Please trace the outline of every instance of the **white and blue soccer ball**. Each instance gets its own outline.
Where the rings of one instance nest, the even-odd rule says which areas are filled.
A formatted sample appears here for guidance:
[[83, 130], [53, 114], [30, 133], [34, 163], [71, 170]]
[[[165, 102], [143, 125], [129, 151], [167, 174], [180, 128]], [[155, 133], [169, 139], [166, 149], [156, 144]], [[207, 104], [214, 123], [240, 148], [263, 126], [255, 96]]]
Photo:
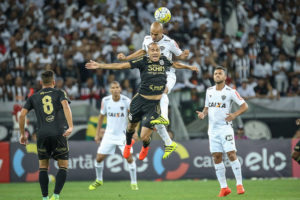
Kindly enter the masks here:
[[159, 8], [155, 11], [154, 16], [156, 20], [157, 21], [163, 24], [169, 22], [171, 18], [171, 13], [168, 8], [164, 7], [161, 7]]

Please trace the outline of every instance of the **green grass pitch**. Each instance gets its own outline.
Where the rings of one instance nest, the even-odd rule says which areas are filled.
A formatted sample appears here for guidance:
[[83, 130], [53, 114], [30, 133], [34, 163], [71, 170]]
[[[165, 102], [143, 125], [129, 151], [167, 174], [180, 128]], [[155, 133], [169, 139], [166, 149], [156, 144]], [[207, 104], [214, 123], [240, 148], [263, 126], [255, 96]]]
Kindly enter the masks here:
[[[221, 199], [216, 197], [219, 191], [219, 186], [217, 180], [210, 180], [206, 181], [198, 180], [180, 180], [176, 181], [164, 181], [160, 182], [148, 181], [138, 181], [139, 191], [131, 191], [129, 181], [108, 181], [104, 182], [104, 185], [93, 191], [88, 191], [88, 186], [91, 182], [66, 182], [65, 186], [60, 196], [60, 200], [199, 200], [201, 199], [206, 200]], [[276, 179], [274, 180], [258, 180], [254, 181], [248, 180], [244, 180], [244, 185], [247, 192], [243, 195], [236, 195], [235, 181], [228, 181], [229, 186], [232, 190], [232, 193], [224, 199], [257, 200], [300, 200], [300, 179]], [[42, 199], [40, 189], [38, 183], [11, 183], [7, 184], [0, 184], [0, 200], [37, 200]], [[49, 188], [49, 194], [52, 194], [54, 183], [50, 183]]]

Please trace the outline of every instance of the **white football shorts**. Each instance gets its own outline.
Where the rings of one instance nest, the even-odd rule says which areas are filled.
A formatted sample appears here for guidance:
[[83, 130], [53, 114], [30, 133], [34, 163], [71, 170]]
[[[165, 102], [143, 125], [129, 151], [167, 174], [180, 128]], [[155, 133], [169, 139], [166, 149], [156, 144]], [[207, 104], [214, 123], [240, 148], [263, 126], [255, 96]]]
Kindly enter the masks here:
[[[125, 147], [125, 142], [127, 141], [122, 142], [122, 144], [119, 144], [113, 143], [108, 140], [104, 140], [106, 139], [102, 140], [98, 148], [97, 153], [97, 154], [101, 154], [108, 155], [115, 154], [116, 147], [117, 147], [121, 150], [122, 155]], [[131, 153], [133, 153], [133, 149], [131, 147]]]
[[224, 152], [237, 151], [236, 148], [234, 136], [234, 132], [232, 128], [231, 127], [227, 127], [225, 128], [224, 128], [212, 131], [213, 132], [209, 134], [209, 142], [210, 152], [213, 153], [219, 152], [223, 153]]

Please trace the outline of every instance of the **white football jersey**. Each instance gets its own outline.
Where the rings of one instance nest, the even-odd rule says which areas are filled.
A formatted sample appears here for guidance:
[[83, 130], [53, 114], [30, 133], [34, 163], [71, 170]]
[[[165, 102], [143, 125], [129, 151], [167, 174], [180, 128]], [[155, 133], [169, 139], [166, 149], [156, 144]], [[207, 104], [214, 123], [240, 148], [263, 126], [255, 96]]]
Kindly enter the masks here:
[[222, 90], [216, 90], [216, 86], [210, 87], [208, 88], [206, 92], [205, 107], [208, 107], [208, 111], [209, 125], [208, 134], [212, 134], [216, 129], [220, 128], [224, 128], [224, 125], [230, 125], [233, 123], [231, 122], [226, 122], [225, 119], [230, 112], [231, 110], [231, 106], [233, 101], [237, 103], [240, 107], [244, 102], [245, 104], [244, 98], [240, 97], [239, 93], [235, 90], [226, 85], [225, 86]]
[[[176, 55], [176, 56], [180, 56], [182, 54], [182, 50], [178, 47], [177, 43], [172, 39], [165, 35], [163, 35], [162, 39], [156, 43], [160, 46], [161, 54], [165, 56], [171, 61], [172, 61], [172, 53]], [[145, 36], [143, 43], [142, 49], [147, 52], [148, 50], [148, 45], [154, 42], [153, 41], [151, 37], [151, 36], [147, 35], [149, 36]], [[175, 70], [172, 66], [169, 71], [175, 73]]]
[[120, 98], [117, 102], [113, 100], [112, 95], [105, 97], [102, 100], [100, 113], [107, 116], [107, 123], [105, 133], [104, 135], [105, 141], [110, 141], [110, 143], [119, 144], [121, 145], [124, 141], [126, 137], [125, 135], [127, 126], [127, 119], [130, 102], [129, 98], [123, 95], [122, 94]]

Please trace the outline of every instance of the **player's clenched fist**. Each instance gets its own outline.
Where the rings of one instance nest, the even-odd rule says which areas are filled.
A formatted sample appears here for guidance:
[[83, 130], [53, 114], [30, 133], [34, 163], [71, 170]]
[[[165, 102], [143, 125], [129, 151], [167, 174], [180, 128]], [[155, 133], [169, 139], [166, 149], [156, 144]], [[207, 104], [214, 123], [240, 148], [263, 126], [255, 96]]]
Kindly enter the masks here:
[[195, 112], [198, 114], [198, 118], [202, 120], [205, 118], [205, 114], [203, 112], [197, 111]]
[[117, 55], [117, 59], [121, 61], [126, 61], [126, 56], [122, 53], [120, 53]]

